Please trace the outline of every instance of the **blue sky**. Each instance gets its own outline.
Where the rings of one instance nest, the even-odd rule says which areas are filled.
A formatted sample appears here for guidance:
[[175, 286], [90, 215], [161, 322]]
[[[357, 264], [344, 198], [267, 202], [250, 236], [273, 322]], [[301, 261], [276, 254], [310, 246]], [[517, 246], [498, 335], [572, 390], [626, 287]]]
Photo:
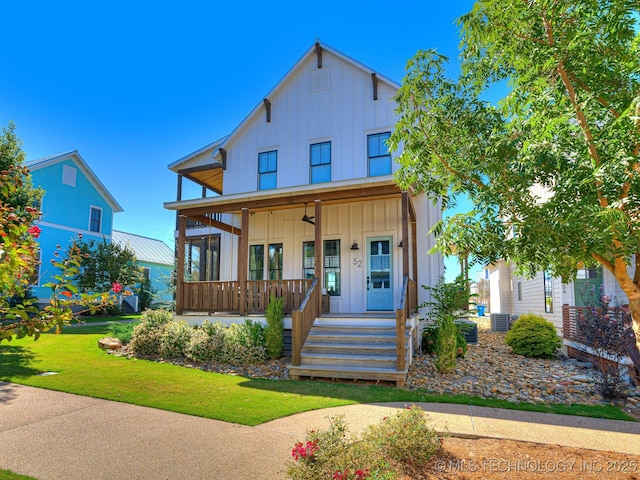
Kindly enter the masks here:
[[401, 83], [407, 61], [420, 49], [435, 48], [452, 59], [451, 75], [455, 76], [458, 35], [454, 20], [471, 9], [472, 0], [449, 2], [411, 1], [397, 2], [364, 1], [284, 2], [217, 2], [213, 1], [153, 2], [122, 1], [98, 2], [5, 1], [0, 41], [3, 46], [3, 61], [0, 70], [0, 126], [13, 120], [28, 160], [76, 149], [125, 210], [114, 217], [115, 229], [161, 239], [172, 245], [175, 214], [163, 209], [163, 202], [175, 200], [176, 178], [167, 165], [229, 133], [262, 99], [317, 39]]

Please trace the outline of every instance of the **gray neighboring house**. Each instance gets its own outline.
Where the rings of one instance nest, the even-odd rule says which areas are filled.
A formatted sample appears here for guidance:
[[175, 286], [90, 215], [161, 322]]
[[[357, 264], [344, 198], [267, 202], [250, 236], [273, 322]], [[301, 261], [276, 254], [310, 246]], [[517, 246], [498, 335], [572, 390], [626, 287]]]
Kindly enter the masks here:
[[166, 303], [173, 301], [173, 293], [169, 291], [169, 287], [167, 282], [172, 276], [174, 268], [174, 261], [175, 255], [173, 249], [161, 240], [125, 232], [114, 230], [112, 232], [112, 242], [121, 246], [126, 247], [133, 251], [140, 264], [144, 269], [146, 277], [151, 280], [151, 285], [155, 292], [158, 296], [156, 302]]

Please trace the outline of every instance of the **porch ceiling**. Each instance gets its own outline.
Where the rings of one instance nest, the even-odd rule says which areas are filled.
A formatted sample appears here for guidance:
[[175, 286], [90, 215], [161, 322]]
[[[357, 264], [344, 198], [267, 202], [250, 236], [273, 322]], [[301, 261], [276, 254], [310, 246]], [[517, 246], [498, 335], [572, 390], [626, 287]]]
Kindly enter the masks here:
[[221, 193], [223, 188], [223, 165], [218, 163], [214, 163], [206, 165], [182, 170], [178, 172], [186, 178], [202, 186], [209, 188], [215, 192]]
[[172, 202], [165, 203], [165, 208], [172, 210], [178, 210], [181, 215], [192, 217], [212, 213], [238, 213], [245, 207], [255, 212], [281, 209], [285, 209], [319, 200], [326, 204], [335, 204], [356, 201], [365, 201], [399, 195], [401, 191], [390, 175], [373, 182], [369, 179], [363, 179], [366, 181], [333, 182], [329, 185], [320, 188], [316, 185], [309, 185], [283, 188], [275, 190], [255, 192]]

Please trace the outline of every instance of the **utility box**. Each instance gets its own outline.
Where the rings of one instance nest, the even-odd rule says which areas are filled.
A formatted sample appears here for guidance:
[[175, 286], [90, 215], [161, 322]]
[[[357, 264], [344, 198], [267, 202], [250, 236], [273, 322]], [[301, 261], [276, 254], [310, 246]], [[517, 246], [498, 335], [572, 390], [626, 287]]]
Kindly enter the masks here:
[[490, 313], [491, 325], [491, 332], [499, 332], [508, 331], [510, 327], [510, 314], [500, 313]]

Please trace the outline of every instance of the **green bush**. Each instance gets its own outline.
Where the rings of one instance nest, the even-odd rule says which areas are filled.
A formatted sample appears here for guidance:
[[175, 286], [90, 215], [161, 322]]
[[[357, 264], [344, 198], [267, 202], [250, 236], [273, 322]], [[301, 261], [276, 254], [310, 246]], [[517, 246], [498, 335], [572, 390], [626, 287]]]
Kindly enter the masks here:
[[[436, 345], [439, 328], [438, 323], [424, 324], [422, 335], [422, 345], [421, 347], [422, 353], [433, 354], [436, 352]], [[465, 335], [466, 331], [470, 326], [465, 324], [455, 323], [457, 330], [456, 338], [457, 356], [460, 357], [464, 357], [468, 349], [468, 346]]]
[[284, 343], [284, 314], [283, 310], [284, 302], [283, 298], [278, 298], [271, 294], [269, 303], [266, 310], [266, 316], [267, 326], [265, 330], [265, 336], [267, 355], [272, 359], [278, 359], [282, 354]]
[[113, 337], [118, 338], [124, 345], [130, 342], [132, 337], [134, 328], [140, 322], [132, 322], [126, 323], [114, 321], [115, 322], [108, 322], [108, 327], [109, 335]]
[[328, 478], [368, 479], [389, 480], [400, 478], [400, 474], [406, 474], [411, 471], [418, 465], [424, 465], [441, 447], [441, 443], [434, 429], [429, 426], [421, 409], [414, 407], [399, 411], [396, 415], [385, 418], [380, 424], [371, 426], [363, 432], [361, 436], [349, 435], [343, 416], [330, 419], [330, 428], [326, 431], [310, 431], [304, 442], [297, 442], [292, 451], [293, 461], [288, 464], [287, 473], [289, 478], [294, 480]]
[[134, 327], [130, 343], [130, 347], [135, 354], [141, 356], [158, 356], [160, 353], [162, 336], [167, 325], [173, 321], [173, 315], [169, 312], [165, 310], [145, 310], [141, 316], [141, 322]]
[[436, 370], [440, 373], [449, 373], [455, 370], [456, 366], [457, 350], [457, 339], [458, 329], [454, 322], [453, 317], [449, 316], [440, 319], [438, 323], [439, 327], [435, 345], [436, 360], [435, 363]]
[[168, 324], [164, 330], [161, 340], [160, 354], [165, 358], [180, 358], [186, 356], [187, 350], [194, 328], [185, 321], [178, 322], [172, 322]]
[[555, 356], [557, 349], [561, 347], [561, 341], [556, 332], [554, 325], [541, 316], [531, 314], [527, 314], [519, 317], [512, 327], [507, 333], [505, 337], [505, 343], [510, 346], [515, 354], [523, 355], [528, 357], [551, 358]]
[[225, 338], [220, 361], [227, 364], [244, 366], [263, 361], [267, 359], [264, 334], [264, 328], [261, 324], [252, 322], [251, 320], [245, 320], [244, 324], [232, 324], [225, 329]]
[[222, 352], [224, 343], [225, 331], [225, 326], [220, 322], [209, 323], [206, 319], [201, 328], [197, 328], [193, 332], [185, 353], [188, 358], [194, 361], [204, 363], [221, 360]]

